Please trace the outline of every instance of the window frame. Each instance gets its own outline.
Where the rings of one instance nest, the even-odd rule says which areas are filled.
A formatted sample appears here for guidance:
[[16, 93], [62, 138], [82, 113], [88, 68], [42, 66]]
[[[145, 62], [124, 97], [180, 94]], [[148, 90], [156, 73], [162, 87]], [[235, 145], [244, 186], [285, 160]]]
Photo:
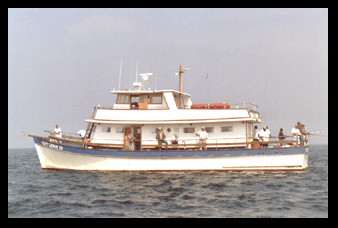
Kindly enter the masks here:
[[[232, 132], [233, 132], [233, 126], [221, 126], [221, 133]], [[227, 129], [229, 130], [224, 130]]]
[[116, 100], [116, 104], [129, 104], [130, 102], [130, 95], [128, 94], [118, 94]]
[[[195, 127], [184, 127], [183, 129], [183, 133], [186, 134], [191, 134], [195, 133]], [[190, 131], [192, 128], [193, 132]]]

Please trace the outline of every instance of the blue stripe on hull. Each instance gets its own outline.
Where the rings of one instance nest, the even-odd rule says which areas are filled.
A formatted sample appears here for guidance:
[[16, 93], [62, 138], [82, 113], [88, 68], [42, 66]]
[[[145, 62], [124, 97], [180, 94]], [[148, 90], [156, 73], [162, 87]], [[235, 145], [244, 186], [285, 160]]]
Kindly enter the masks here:
[[118, 150], [114, 151], [98, 150], [81, 148], [71, 147], [61, 144], [56, 144], [45, 141], [41, 138], [36, 136], [33, 136], [35, 143], [46, 147], [52, 148], [63, 151], [85, 155], [103, 156], [126, 158], [177, 158], [208, 157], [213, 158], [211, 157], [242, 156], [248, 156], [271, 155], [278, 155], [301, 154], [306, 154], [306, 148], [302, 147], [283, 148], [255, 149], [235, 149], [213, 150], [204, 151], [200, 150], [190, 151], [192, 150], [174, 151], [164, 151], [166, 150], [158, 151], [124, 151]]

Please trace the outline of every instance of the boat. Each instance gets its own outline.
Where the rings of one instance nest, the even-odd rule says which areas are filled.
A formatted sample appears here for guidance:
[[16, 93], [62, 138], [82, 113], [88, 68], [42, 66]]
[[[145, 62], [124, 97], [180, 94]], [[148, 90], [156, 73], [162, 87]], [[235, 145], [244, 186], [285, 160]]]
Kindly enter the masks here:
[[[133, 82], [134, 89], [115, 89], [109, 92], [116, 95], [116, 101], [113, 107], [94, 107], [90, 118], [85, 120], [87, 128], [83, 137], [63, 134], [62, 137], [56, 137], [53, 132], [46, 136], [27, 135], [33, 137], [35, 146], [41, 166], [43, 170], [89, 170], [112, 171], [147, 171], [151, 172], [176, 171], [294, 171], [305, 170], [308, 166], [308, 159], [309, 151], [308, 146], [299, 145], [293, 138], [280, 141], [278, 138], [269, 138], [268, 142], [254, 140], [254, 124], [262, 123], [257, 103], [230, 104], [226, 103], [194, 104], [190, 95], [182, 91], [182, 75], [187, 69], [179, 67], [179, 73], [175, 73], [179, 78], [179, 90], [145, 90], [145, 85], [152, 73], [139, 74], [144, 82]], [[165, 133], [167, 144], [158, 143], [156, 136], [160, 128]], [[208, 135], [205, 146], [200, 143], [199, 132], [203, 127]], [[129, 131], [134, 138], [134, 147], [129, 146], [128, 135]], [[177, 143], [171, 142], [171, 137], [178, 136]]]

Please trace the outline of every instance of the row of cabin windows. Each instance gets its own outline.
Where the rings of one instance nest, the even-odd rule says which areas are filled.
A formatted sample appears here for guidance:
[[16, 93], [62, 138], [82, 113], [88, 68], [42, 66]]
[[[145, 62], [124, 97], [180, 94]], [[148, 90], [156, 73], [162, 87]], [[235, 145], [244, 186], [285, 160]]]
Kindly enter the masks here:
[[[195, 128], [193, 127], [185, 127], [187, 128], [183, 128], [183, 133], [195, 133]], [[223, 126], [225, 127], [221, 127], [221, 132], [231, 132], [233, 131], [233, 127], [231, 126]], [[213, 133], [214, 131], [214, 127], [205, 127], [207, 133]]]
[[[112, 132], [111, 129], [111, 127], [102, 127], [101, 130], [102, 128], [102, 132], [108, 133]], [[117, 129], [116, 127], [116, 133], [123, 133], [123, 128], [122, 127], [118, 127]]]
[[[119, 94], [116, 101], [116, 104], [132, 104], [136, 102], [137, 103], [160, 104], [162, 104], [162, 94], [157, 94], [137, 95], [131, 95]], [[179, 97], [178, 95], [174, 95], [174, 99], [177, 107], [180, 108], [181, 108], [185, 107], [185, 103], [183, 97], [181, 99], [181, 107], [179, 107]]]
[[[193, 127], [187, 127], [183, 128], [183, 133], [195, 133], [195, 128]], [[231, 126], [224, 126], [222, 127], [221, 128], [221, 132], [231, 132], [233, 131], [233, 127]], [[108, 133], [112, 132], [111, 129], [111, 127], [102, 127], [102, 132]], [[209, 133], [213, 133], [214, 131], [214, 127], [206, 127], [206, 131]], [[116, 129], [116, 133], [123, 133], [123, 128], [121, 127], [117, 127]], [[158, 132], [158, 128], [154, 128], [152, 131], [153, 134], [155, 134]], [[167, 128], [167, 132], [169, 133], [173, 130], [171, 128]], [[178, 132], [178, 128], [176, 128], [175, 127], [174, 132]]]
[[116, 101], [116, 104], [129, 104], [135, 102], [145, 103], [152, 104], [162, 104], [162, 94], [158, 94], [142, 95], [129, 95], [119, 94]]

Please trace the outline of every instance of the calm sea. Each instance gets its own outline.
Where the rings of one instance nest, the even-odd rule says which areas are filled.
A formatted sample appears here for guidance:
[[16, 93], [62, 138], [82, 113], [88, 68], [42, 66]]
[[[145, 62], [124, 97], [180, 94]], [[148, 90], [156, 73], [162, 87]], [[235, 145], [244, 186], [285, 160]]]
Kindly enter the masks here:
[[166, 173], [104, 172], [70, 171], [43, 171], [40, 166], [35, 149], [8, 149], [8, 217], [142, 217], [245, 217], [328, 217], [328, 145], [314, 145], [310, 147], [309, 167], [306, 171], [298, 172], [173, 172]]

